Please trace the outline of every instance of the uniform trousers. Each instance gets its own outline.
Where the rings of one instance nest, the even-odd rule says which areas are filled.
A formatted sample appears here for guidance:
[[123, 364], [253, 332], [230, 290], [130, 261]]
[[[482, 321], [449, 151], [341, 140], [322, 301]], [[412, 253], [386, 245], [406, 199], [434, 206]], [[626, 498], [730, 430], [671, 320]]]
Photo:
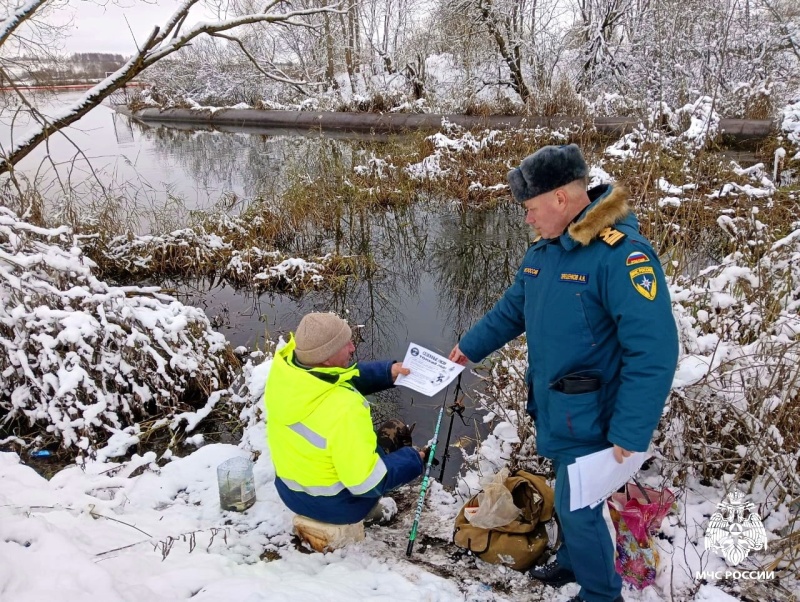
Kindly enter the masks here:
[[555, 509], [559, 519], [562, 538], [562, 543], [557, 552], [557, 561], [559, 565], [573, 571], [580, 586], [580, 597], [587, 602], [612, 602], [621, 595], [622, 580], [615, 570], [614, 544], [603, 516], [603, 503], [593, 509], [586, 507], [570, 512], [570, 490], [567, 466], [566, 462], [554, 462], [556, 473], [555, 496]]

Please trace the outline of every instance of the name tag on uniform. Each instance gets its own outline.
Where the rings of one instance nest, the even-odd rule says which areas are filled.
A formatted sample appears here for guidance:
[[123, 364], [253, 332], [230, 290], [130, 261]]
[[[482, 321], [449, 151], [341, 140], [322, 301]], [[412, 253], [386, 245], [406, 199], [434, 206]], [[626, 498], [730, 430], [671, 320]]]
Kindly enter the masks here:
[[526, 267], [522, 270], [525, 276], [534, 278], [538, 277], [539, 273], [539, 268], [531, 267]]
[[588, 274], [580, 273], [562, 273], [560, 277], [560, 281], [565, 282], [570, 282], [578, 284], [588, 284], [589, 276]]

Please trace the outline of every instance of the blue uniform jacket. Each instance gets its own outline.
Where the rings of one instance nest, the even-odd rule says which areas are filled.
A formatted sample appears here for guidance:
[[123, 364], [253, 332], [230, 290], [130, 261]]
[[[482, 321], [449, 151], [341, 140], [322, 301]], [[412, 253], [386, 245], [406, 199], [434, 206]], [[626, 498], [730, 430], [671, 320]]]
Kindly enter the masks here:
[[[460, 349], [471, 361], [478, 361], [524, 332], [527, 336], [529, 368], [526, 375], [529, 392], [527, 410], [535, 422], [538, 454], [565, 462], [616, 444], [630, 451], [646, 451], [659, 420], [672, 383], [678, 356], [677, 331], [662, 267], [649, 242], [639, 232], [637, 219], [629, 210], [626, 190], [603, 185], [588, 191], [591, 203], [562, 235], [553, 239], [539, 239], [531, 245], [513, 282], [502, 298], [459, 342]], [[572, 394], [564, 391], [564, 382], [587, 379], [598, 384], [598, 390]]]
[[[377, 449], [386, 467], [387, 473], [377, 486], [364, 494], [356, 495], [346, 489], [332, 496], [316, 496], [290, 489], [276, 476], [275, 485], [279, 495], [288, 508], [298, 514], [323, 522], [334, 524], [350, 524], [363, 520], [383, 494], [413, 480], [422, 474], [423, 464], [419, 454], [413, 447], [405, 447], [392, 453], [386, 454], [379, 445]], [[390, 388], [394, 385], [391, 373], [392, 361], [358, 362], [359, 375], [350, 381], [363, 396]]]

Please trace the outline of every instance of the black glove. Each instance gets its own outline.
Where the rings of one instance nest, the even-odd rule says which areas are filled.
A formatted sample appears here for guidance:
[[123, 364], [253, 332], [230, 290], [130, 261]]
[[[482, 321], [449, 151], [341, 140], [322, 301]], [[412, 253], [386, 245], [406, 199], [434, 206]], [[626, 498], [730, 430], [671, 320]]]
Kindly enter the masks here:
[[[427, 464], [428, 460], [431, 459], [431, 454], [432, 450], [430, 446], [427, 446], [421, 450], [424, 456], [423, 463]], [[440, 464], [439, 460], [433, 457], [431, 463], [432, 466], [436, 466]]]

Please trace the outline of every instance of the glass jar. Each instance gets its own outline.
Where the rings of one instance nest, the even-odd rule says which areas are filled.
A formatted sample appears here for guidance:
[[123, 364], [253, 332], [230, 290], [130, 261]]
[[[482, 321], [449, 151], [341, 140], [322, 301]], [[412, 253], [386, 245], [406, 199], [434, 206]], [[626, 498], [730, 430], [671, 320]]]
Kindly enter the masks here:
[[253, 463], [246, 457], [234, 457], [224, 462], [217, 467], [217, 472], [220, 504], [222, 509], [241, 512], [253, 505], [256, 500], [253, 472]]

